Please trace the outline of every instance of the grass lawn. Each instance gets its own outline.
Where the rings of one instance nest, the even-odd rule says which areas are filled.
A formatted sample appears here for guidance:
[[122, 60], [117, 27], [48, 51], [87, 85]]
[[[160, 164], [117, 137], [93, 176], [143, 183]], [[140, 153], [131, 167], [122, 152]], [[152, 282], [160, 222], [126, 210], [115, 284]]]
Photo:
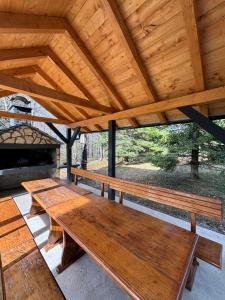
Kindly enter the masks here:
[[[178, 166], [174, 172], [165, 172], [153, 166], [149, 163], [141, 163], [143, 164], [127, 165], [118, 165], [116, 169], [116, 177], [123, 179], [153, 185], [194, 193], [200, 195], [214, 197], [221, 197], [223, 200], [224, 206], [224, 213], [225, 211], [225, 175], [215, 171], [204, 168], [200, 168], [200, 180], [195, 180], [190, 177], [190, 166]], [[130, 200], [177, 217], [188, 220], [190, 215], [181, 210], [171, 208], [167, 206], [144, 200], [144, 199], [126, 195], [126, 198]], [[198, 223], [205, 227], [215, 230], [221, 233], [225, 234], [225, 221], [221, 222], [216, 221], [199, 216], [198, 217]], [[88, 169], [104, 174], [107, 174], [107, 161], [92, 161], [88, 163]], [[86, 180], [84, 181], [96, 187], [98, 186], [92, 181]]]

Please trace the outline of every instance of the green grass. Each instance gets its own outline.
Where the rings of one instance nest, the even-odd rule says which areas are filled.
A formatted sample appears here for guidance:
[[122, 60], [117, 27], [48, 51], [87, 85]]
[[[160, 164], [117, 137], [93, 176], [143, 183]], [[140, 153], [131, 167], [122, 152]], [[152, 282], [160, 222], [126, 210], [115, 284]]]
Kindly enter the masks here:
[[[141, 163], [143, 164], [129, 165], [119, 165], [116, 169], [116, 176], [119, 178], [132, 181], [173, 189], [194, 193], [194, 194], [212, 197], [220, 197], [223, 201], [224, 214], [225, 212], [225, 178], [224, 174], [204, 168], [200, 168], [200, 180], [195, 180], [190, 177], [190, 166], [180, 166], [173, 172], [165, 172], [153, 166], [149, 163]], [[126, 197], [131, 201], [141, 204], [160, 211], [185, 220], [189, 219], [189, 215], [183, 211], [166, 206], [144, 200], [144, 199], [131, 196]], [[198, 223], [205, 227], [215, 230], [221, 233], [225, 234], [225, 221], [220, 222], [198, 216]], [[103, 174], [107, 174], [107, 161], [93, 161], [88, 164], [88, 169], [94, 170]], [[94, 185], [89, 180], [88, 183]]]

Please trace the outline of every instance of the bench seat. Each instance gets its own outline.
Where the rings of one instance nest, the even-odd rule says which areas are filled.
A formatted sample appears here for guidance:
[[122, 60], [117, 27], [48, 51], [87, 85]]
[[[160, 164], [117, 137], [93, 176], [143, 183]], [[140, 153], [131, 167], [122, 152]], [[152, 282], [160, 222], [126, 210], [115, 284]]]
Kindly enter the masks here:
[[197, 257], [221, 269], [222, 269], [222, 245], [218, 243], [208, 239], [200, 236], [198, 242], [196, 252], [196, 257]]
[[0, 234], [1, 272], [2, 276], [1, 278], [2, 284], [5, 288], [5, 295], [2, 295], [3, 298], [8, 300], [13, 299], [21, 300], [30, 299], [34, 300], [49, 299], [49, 295], [51, 295], [53, 299], [64, 299], [64, 297], [53, 277], [38, 249], [34, 241], [33, 237], [22, 216], [14, 201], [11, 197], [0, 199]]

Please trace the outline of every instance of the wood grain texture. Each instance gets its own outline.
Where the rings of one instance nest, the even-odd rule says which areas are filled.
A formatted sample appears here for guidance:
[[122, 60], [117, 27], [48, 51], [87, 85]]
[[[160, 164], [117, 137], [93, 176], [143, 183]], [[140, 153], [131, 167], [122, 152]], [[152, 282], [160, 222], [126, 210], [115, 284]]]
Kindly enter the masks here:
[[39, 300], [48, 299], [65, 299], [63, 295], [57, 285], [43, 258], [37, 248], [34, 251], [19, 261], [15, 264], [4, 271], [4, 275], [6, 287], [6, 291], [7, 299], [11, 300], [12, 299], [24, 300], [25, 299]]
[[71, 168], [71, 172], [77, 176], [79, 175], [99, 182], [108, 184], [112, 188], [122, 193], [126, 193], [146, 199], [151, 201], [156, 202], [178, 208], [182, 209], [195, 214], [199, 214], [213, 218], [221, 220], [223, 219], [222, 203], [221, 199], [216, 199], [179, 191], [155, 186], [142, 184], [140, 183], [127, 181], [100, 174], [94, 173], [88, 171], [75, 168]]
[[[135, 299], [178, 299], [182, 293], [192, 261], [197, 241], [197, 235], [131, 209], [109, 201], [103, 198], [90, 194], [85, 196], [79, 196], [74, 199], [58, 205], [53, 206], [48, 209], [49, 213], [86, 252], [123, 288]], [[165, 253], [165, 244], [167, 250]]]

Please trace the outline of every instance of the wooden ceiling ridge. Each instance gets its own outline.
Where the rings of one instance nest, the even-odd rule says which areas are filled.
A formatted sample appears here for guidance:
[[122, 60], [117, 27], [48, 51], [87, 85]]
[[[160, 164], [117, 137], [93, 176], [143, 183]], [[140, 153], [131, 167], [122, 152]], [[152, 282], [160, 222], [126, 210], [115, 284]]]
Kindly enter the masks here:
[[[180, 0], [185, 26], [186, 31], [188, 40], [190, 54], [192, 65], [193, 70], [196, 89], [196, 91], [204, 91], [205, 89], [205, 84], [201, 53], [199, 37], [197, 21], [197, 4], [195, 0]], [[207, 105], [203, 104], [199, 106], [201, 113], [208, 117], [208, 109]]]
[[[126, 55], [128, 59], [143, 87], [149, 99], [149, 103], [156, 102], [158, 101], [156, 93], [154, 88], [151, 82], [149, 75], [145, 66], [140, 56], [130, 33], [128, 29], [121, 13], [117, 4], [115, 0], [101, 0], [106, 10], [107, 15], [110, 21], [114, 31], [115, 31], [126, 52]], [[167, 123], [167, 119], [165, 113], [158, 113], [157, 115], [160, 122], [163, 123]]]
[[225, 86], [212, 89], [194, 93], [187, 95], [169, 99], [137, 107], [107, 115], [86, 120], [86, 122], [80, 121], [69, 125], [69, 127], [73, 128], [77, 127], [88, 126], [94, 123], [102, 123], [107, 122], [111, 120], [118, 120], [123, 119], [149, 114], [153, 114], [159, 112], [163, 112], [172, 110], [184, 106], [188, 106], [199, 105], [208, 103], [217, 102], [225, 99]]

